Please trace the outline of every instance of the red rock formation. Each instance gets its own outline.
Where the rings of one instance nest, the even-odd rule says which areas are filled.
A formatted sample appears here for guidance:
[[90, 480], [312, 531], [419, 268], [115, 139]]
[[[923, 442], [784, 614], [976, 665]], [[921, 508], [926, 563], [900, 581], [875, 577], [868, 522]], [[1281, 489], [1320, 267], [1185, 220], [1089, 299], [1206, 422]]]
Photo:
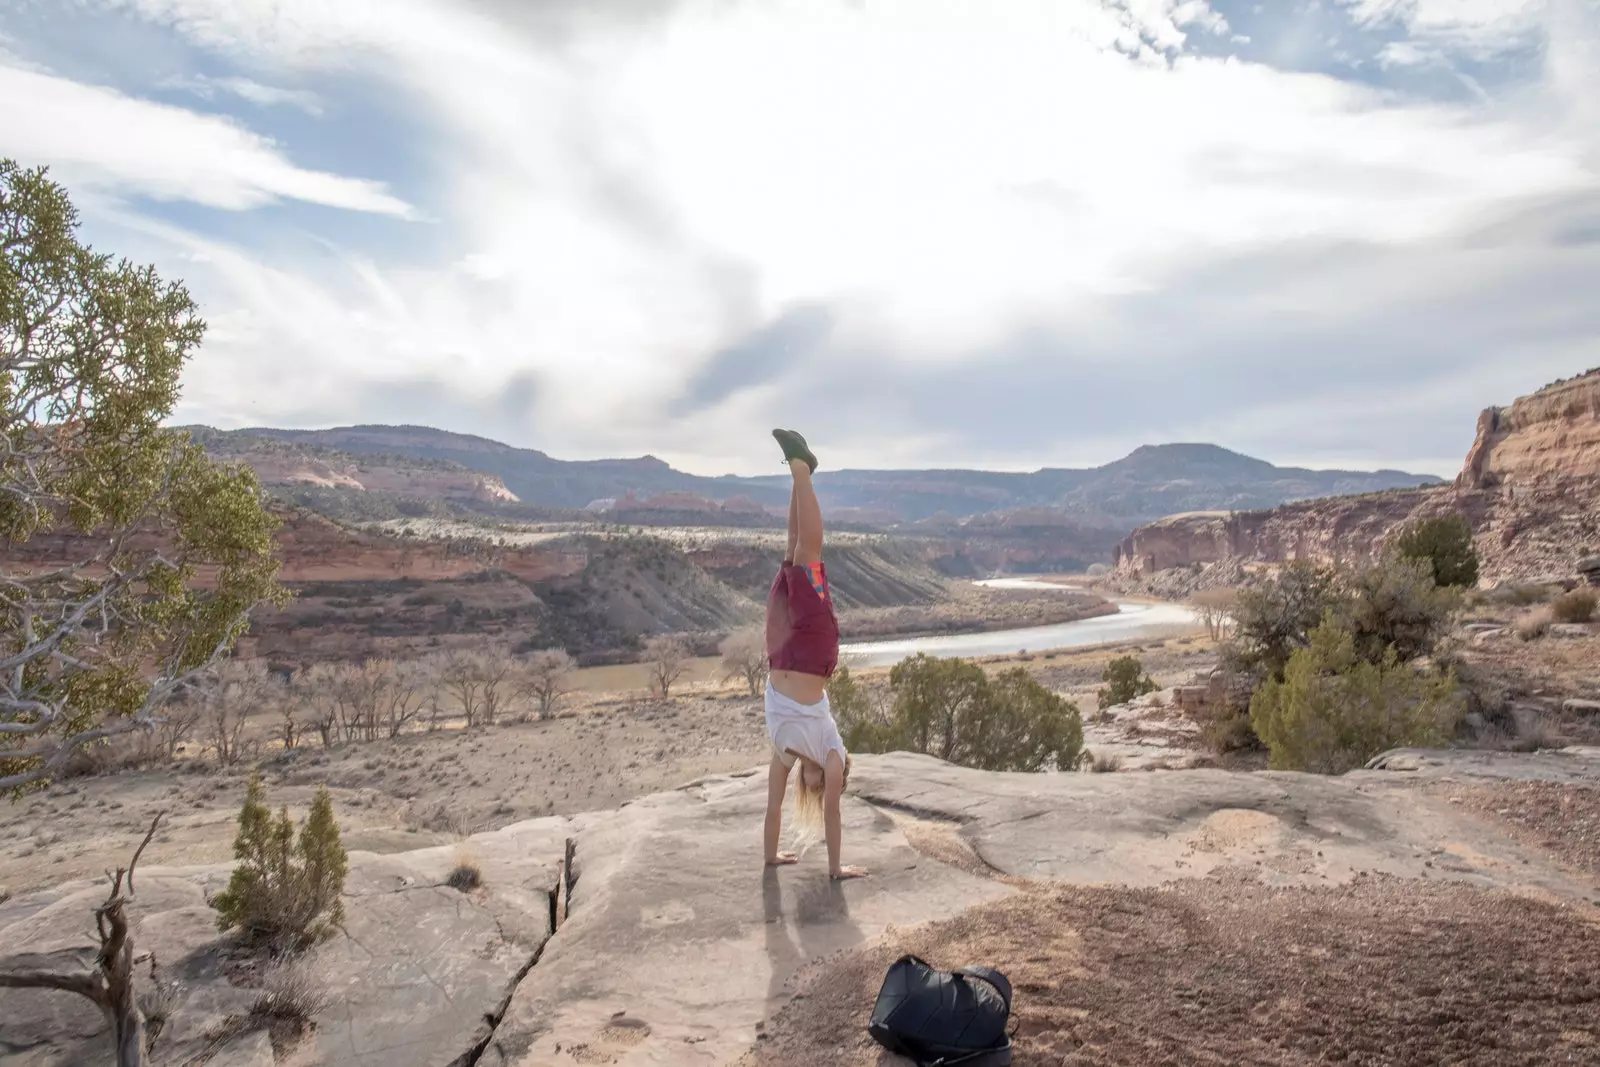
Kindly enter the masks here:
[[1461, 487], [1526, 486], [1574, 478], [1600, 478], [1600, 368], [1569, 380], [1560, 382], [1515, 401], [1509, 408], [1489, 408], [1479, 418], [1476, 438], [1456, 484]]
[[1300, 502], [1265, 511], [1178, 515], [1140, 527], [1122, 541], [1115, 554], [1119, 574], [1136, 578], [1172, 568], [1201, 566], [1228, 560], [1275, 563], [1300, 558], [1336, 562], [1372, 559], [1400, 529], [1417, 520], [1459, 511], [1473, 525], [1484, 578], [1491, 581], [1540, 576], [1572, 576], [1578, 560], [1600, 546], [1600, 371], [1593, 371], [1518, 400], [1507, 408], [1489, 408], [1479, 417], [1477, 436], [1455, 485]]

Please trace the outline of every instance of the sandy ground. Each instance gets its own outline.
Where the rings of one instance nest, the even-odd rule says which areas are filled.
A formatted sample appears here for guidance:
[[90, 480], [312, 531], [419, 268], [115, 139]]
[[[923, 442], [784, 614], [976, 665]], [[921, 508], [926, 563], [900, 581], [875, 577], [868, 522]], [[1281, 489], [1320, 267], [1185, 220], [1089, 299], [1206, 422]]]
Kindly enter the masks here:
[[1532, 781], [1467, 786], [1446, 782], [1430, 786], [1430, 792], [1475, 813], [1511, 833], [1513, 837], [1549, 852], [1563, 867], [1596, 880], [1596, 903], [1600, 905], [1600, 787], [1567, 786], [1548, 782]]
[[1344, 1063], [1389, 1067], [1600, 1063], [1600, 921], [1556, 907], [1466, 886], [1367, 877], [1330, 889], [1270, 889], [1231, 872], [1155, 890], [1041, 886], [947, 922], [888, 936], [882, 944], [814, 967], [796, 997], [765, 1029], [762, 1041], [740, 1062], [746, 1067], [836, 1067], [898, 1063], [871, 1042], [864, 1025], [888, 964], [907, 951], [946, 969], [979, 962], [998, 965], [1014, 984], [1017, 1065], [1285, 1065]]

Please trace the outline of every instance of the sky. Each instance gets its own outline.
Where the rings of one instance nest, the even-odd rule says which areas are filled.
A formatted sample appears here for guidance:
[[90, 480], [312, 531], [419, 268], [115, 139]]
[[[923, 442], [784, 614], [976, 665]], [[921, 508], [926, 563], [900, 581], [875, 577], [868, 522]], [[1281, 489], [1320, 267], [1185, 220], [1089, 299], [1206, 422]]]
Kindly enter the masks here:
[[1106, 463], [1145, 443], [1207, 440], [1282, 464], [1456, 472], [1480, 411], [1600, 362], [1600, 0], [143, 0], [0, 0], [0, 155], [49, 168], [81, 208], [85, 240], [185, 281], [209, 325], [172, 421], [232, 427], [412, 423], [483, 435], [569, 459], [653, 455], [696, 474], [777, 471], [771, 426], [802, 429], [827, 467], [982, 467], [1016, 470]]

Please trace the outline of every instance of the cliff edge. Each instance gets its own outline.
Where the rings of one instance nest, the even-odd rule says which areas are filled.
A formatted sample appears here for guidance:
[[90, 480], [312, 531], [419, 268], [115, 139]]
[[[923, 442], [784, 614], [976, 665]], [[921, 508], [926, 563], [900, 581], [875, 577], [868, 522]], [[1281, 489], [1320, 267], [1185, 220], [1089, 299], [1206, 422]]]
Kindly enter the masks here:
[[1501, 486], [1526, 486], [1554, 480], [1600, 477], [1600, 367], [1571, 379], [1558, 382], [1516, 401], [1509, 408], [1491, 407], [1479, 416], [1476, 436], [1455, 486], [1464, 489], [1486, 489]]

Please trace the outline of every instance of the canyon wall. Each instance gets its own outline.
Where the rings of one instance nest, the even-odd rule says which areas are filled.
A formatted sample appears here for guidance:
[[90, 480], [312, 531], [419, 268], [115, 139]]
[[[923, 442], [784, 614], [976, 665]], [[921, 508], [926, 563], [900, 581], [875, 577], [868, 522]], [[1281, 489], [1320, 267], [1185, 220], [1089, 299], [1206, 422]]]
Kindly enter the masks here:
[[1351, 563], [1374, 558], [1400, 529], [1420, 519], [1460, 512], [1471, 523], [1482, 563], [1482, 577], [1488, 582], [1574, 574], [1579, 559], [1600, 550], [1600, 371], [1551, 385], [1504, 408], [1489, 408], [1479, 418], [1477, 436], [1455, 485], [1305, 501], [1259, 511], [1197, 513], [1169, 517], [1135, 529], [1115, 550], [1118, 578], [1137, 581], [1174, 568], [1194, 569], [1230, 561], [1276, 563], [1299, 558]]
[[1575, 378], [1553, 384], [1529, 396], [1520, 398], [1507, 408], [1489, 408], [1480, 415], [1475, 440], [1456, 484], [1460, 488], [1529, 487], [1556, 482], [1600, 478], [1600, 368]]

